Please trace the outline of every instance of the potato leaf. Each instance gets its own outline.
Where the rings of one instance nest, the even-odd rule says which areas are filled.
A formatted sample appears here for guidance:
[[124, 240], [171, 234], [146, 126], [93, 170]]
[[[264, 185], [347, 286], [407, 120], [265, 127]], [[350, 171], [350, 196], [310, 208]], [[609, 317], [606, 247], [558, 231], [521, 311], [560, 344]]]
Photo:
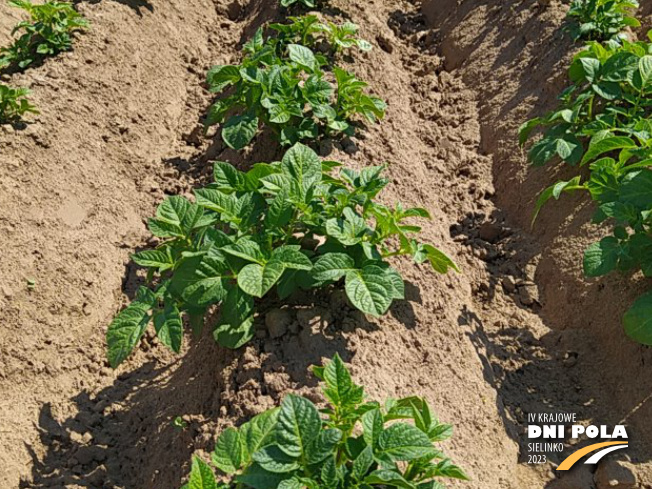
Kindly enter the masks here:
[[652, 292], [648, 292], [638, 299], [625, 314], [623, 319], [626, 334], [636, 342], [646, 345], [652, 345]]
[[394, 291], [392, 283], [385, 274], [383, 269], [374, 265], [367, 265], [363, 269], [350, 271], [346, 275], [346, 292], [348, 297], [352, 304], [363, 312], [375, 316], [382, 316], [388, 309], [391, 304]]

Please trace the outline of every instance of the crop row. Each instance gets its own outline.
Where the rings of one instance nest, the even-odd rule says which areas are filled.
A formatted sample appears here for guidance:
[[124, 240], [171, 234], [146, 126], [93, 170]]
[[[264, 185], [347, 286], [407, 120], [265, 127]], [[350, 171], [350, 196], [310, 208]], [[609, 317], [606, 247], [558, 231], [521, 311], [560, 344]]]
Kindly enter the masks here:
[[[17, 36], [11, 45], [4, 47], [0, 47], [0, 73], [11, 73], [24, 70], [32, 65], [40, 63], [46, 58], [71, 49], [73, 32], [88, 28], [88, 22], [67, 2], [47, 1], [41, 4], [32, 4], [30, 0], [9, 0], [9, 4], [25, 11], [29, 16], [29, 20], [19, 22], [12, 30], [12, 35]], [[25, 88], [13, 88], [0, 82], [0, 124], [11, 123], [17, 123], [25, 113], [39, 113], [36, 109], [28, 100], [29, 91]]]
[[[533, 165], [539, 166], [559, 159], [576, 169], [578, 175], [569, 180], [556, 182], [541, 194], [536, 205], [535, 219], [546, 202], [568, 192], [585, 192], [596, 204], [593, 222], [609, 229], [610, 235], [590, 245], [584, 253], [583, 267], [586, 277], [598, 277], [615, 270], [632, 274], [639, 271], [646, 277], [652, 277], [652, 119], [652, 43], [647, 41], [631, 41], [624, 29], [639, 25], [638, 21], [627, 14], [639, 4], [632, 1], [574, 1], [570, 13], [570, 31], [592, 39], [574, 58], [569, 70], [570, 86], [560, 94], [558, 107], [546, 115], [529, 120], [520, 128], [520, 144], [524, 145], [535, 129], [542, 129], [544, 135], [529, 148], [528, 156]], [[652, 291], [639, 298], [625, 314], [623, 320], [626, 333], [633, 339], [643, 344], [652, 345]], [[647, 37], [652, 42], [652, 30]]]
[[[301, 15], [259, 29], [243, 47], [240, 64], [215, 66], [209, 71], [206, 82], [216, 97], [206, 116], [205, 126], [218, 125], [225, 145], [238, 151], [255, 143], [263, 131], [273, 134], [285, 154], [280, 161], [254, 164], [243, 171], [227, 162], [214, 162], [213, 183], [195, 191], [193, 200], [175, 195], [162, 202], [147, 227], [161, 243], [158, 248], [133, 254], [132, 261], [148, 270], [148, 286], [140, 288], [134, 301], [115, 317], [107, 332], [108, 358], [115, 368], [132, 352], [151, 323], [162, 344], [177, 352], [181, 351], [186, 323], [197, 333], [209, 322], [214, 339], [224, 347], [237, 349], [254, 338], [257, 301], [273, 293], [283, 300], [299, 289], [343, 287], [352, 306], [373, 317], [386, 314], [394, 300], [404, 299], [404, 282], [399, 272], [389, 264], [393, 257], [405, 255], [417, 263], [427, 262], [439, 274], [458, 269], [453, 261], [433, 245], [417, 240], [421, 228], [414, 220], [431, 218], [426, 209], [381, 204], [377, 198], [390, 181], [383, 177], [384, 166], [368, 166], [359, 170], [321, 159], [312, 148], [323, 138], [352, 137], [384, 118], [387, 103], [370, 93], [368, 84], [337, 64], [344, 51], [373, 49], [370, 43], [358, 37], [357, 24], [324, 22], [316, 15]], [[416, 397], [387, 401], [384, 405], [366, 400], [363, 388], [355, 384], [338, 355], [313, 373], [324, 382], [323, 393], [329, 407], [320, 411], [310, 400], [288, 394], [278, 408], [264, 412], [237, 428], [228, 428], [219, 437], [211, 461], [224, 483], [218, 483], [213, 468], [197, 456], [193, 460], [187, 489], [250, 488], [254, 489], [439, 488], [441, 478], [467, 479], [465, 473], [433, 445], [450, 437], [451, 427], [437, 421], [424, 399]], [[315, 7], [311, 0], [283, 1], [283, 5]], [[215, 305], [220, 305], [217, 321], [205, 318]]]

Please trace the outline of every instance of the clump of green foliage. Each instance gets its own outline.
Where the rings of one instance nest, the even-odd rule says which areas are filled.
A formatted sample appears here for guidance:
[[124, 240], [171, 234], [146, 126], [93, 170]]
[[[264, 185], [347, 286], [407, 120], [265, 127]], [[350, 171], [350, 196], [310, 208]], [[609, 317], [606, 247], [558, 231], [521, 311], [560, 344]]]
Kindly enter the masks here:
[[437, 420], [424, 398], [388, 399], [383, 406], [374, 401], [366, 401], [363, 387], [355, 384], [338, 354], [323, 367], [313, 367], [314, 374], [325, 383], [322, 390], [329, 407], [320, 411], [310, 400], [293, 395], [285, 396], [280, 407], [264, 412], [238, 428], [228, 428], [220, 436], [212, 456], [213, 465], [228, 477], [229, 483], [218, 483], [212, 468], [199, 458], [194, 457], [189, 482], [184, 488], [247, 489], [371, 489], [378, 488], [435, 489], [444, 487], [440, 480], [447, 478], [469, 480], [464, 472], [433, 445], [452, 437], [452, 427]]
[[30, 93], [28, 89], [24, 88], [13, 88], [4, 84], [0, 83], [0, 124], [12, 123], [20, 120], [23, 115], [27, 113], [39, 113], [29, 101], [27, 97]]
[[351, 22], [346, 22], [342, 24], [337, 24], [330, 22], [321, 22], [316, 15], [306, 15], [298, 17], [288, 17], [289, 22], [271, 24], [270, 28], [277, 32], [278, 44], [281, 48], [293, 43], [299, 44], [314, 49], [318, 47], [320, 43], [325, 43], [329, 48], [330, 54], [334, 56], [346, 50], [356, 47], [363, 51], [370, 51], [373, 47], [368, 41], [358, 38], [359, 26]]
[[14, 27], [12, 34], [21, 33], [11, 46], [0, 48], [0, 69], [14, 66], [21, 70], [42, 59], [71, 49], [72, 41], [72, 34], [77, 31], [88, 27], [88, 23], [74, 8], [72, 4], [67, 2], [47, 1], [41, 4], [34, 4], [29, 0], [9, 0], [9, 4], [24, 10], [29, 14], [30, 20], [22, 21]]
[[[520, 128], [520, 144], [525, 144], [531, 133], [537, 126], [545, 129], [543, 137], [533, 144], [527, 155], [534, 165], [542, 165], [558, 157], [578, 170], [578, 175], [570, 180], [557, 182], [542, 193], [537, 203], [535, 218], [544, 204], [553, 198], [559, 199], [564, 192], [586, 191], [598, 206], [593, 220], [597, 224], [610, 224], [613, 234], [591, 245], [584, 254], [584, 273], [590, 277], [602, 276], [614, 270], [626, 272], [641, 270], [646, 277], [652, 277], [652, 119], [652, 44], [648, 42], [632, 42], [622, 40], [603, 43], [592, 42], [574, 58], [569, 74], [573, 83], [560, 97], [560, 107], [543, 117], [530, 120]], [[646, 294], [624, 315], [625, 330], [630, 337], [644, 344], [652, 344], [652, 294]]]
[[172, 197], [160, 204], [155, 218], [149, 221], [149, 230], [164, 241], [158, 248], [133, 255], [134, 262], [149, 269], [149, 277], [154, 278], [153, 289], [141, 287], [137, 297], [110, 325], [107, 336], [109, 362], [115, 367], [124, 360], [139, 341], [149, 323], [153, 322], [160, 341], [178, 353], [183, 337], [181, 313], [187, 314], [194, 326], [201, 327], [203, 316], [211, 305], [222, 304], [220, 317], [214, 332], [215, 340], [228, 348], [238, 348], [251, 339], [254, 333], [255, 298], [262, 298], [274, 289], [282, 300], [298, 289], [319, 288], [342, 282], [352, 304], [364, 313], [376, 316], [385, 315], [394, 299], [404, 299], [404, 284], [400, 274], [386, 261], [391, 257], [408, 254], [419, 264], [428, 261], [439, 274], [458, 269], [452, 260], [432, 245], [420, 243], [412, 236], [422, 229], [409, 222], [410, 218], [429, 218], [428, 211], [420, 208], [403, 208], [399, 203], [391, 208], [376, 202], [376, 196], [389, 182], [382, 176], [383, 166], [366, 167], [359, 172], [329, 161], [323, 161], [307, 146], [297, 144], [286, 152], [281, 162], [256, 164], [245, 174], [227, 163], [217, 162], [214, 167], [215, 182], [206, 188], [196, 190], [194, 203], [182, 197]]
[[219, 65], [211, 69], [208, 75], [208, 85], [213, 93], [222, 93], [222, 97], [213, 104], [205, 122], [206, 126], [222, 124], [222, 138], [229, 147], [239, 149], [246, 147], [256, 135], [261, 124], [272, 129], [283, 145], [290, 145], [300, 141], [317, 139], [323, 135], [332, 135], [340, 133], [353, 134], [355, 116], [363, 116], [369, 123], [384, 118], [386, 103], [378, 98], [365, 93], [366, 84], [340, 68], [335, 71], [336, 88], [326, 77], [322, 68], [326, 63], [325, 57], [300, 44], [281, 44], [278, 37], [270, 37], [265, 40], [261, 29], [244, 47], [245, 57], [240, 65]]
[[301, 5], [308, 8], [314, 8], [317, 6], [317, 2], [314, 0], [280, 0], [281, 7], [288, 8], [296, 4]]
[[639, 7], [639, 2], [635, 0], [572, 0], [567, 16], [569, 23], [567, 30], [574, 40], [584, 39], [589, 40], [607, 40], [619, 36], [626, 27], [640, 27], [640, 22], [630, 14]]

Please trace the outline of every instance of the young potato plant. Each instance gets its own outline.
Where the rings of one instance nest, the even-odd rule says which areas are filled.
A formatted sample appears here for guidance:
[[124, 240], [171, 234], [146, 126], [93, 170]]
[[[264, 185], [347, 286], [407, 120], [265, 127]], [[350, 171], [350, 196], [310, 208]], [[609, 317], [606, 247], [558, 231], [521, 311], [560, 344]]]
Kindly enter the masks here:
[[464, 472], [440, 451], [434, 444], [452, 437], [452, 425], [440, 423], [433, 414], [425, 399], [418, 397], [387, 400], [382, 407], [378, 402], [366, 400], [363, 387], [355, 384], [338, 354], [323, 367], [316, 367], [312, 370], [323, 383], [322, 392], [329, 406], [320, 411], [310, 400], [293, 395], [285, 396], [280, 407], [262, 413], [238, 428], [228, 428], [220, 435], [212, 456], [213, 465], [227, 476], [228, 483], [218, 483], [212, 468], [199, 458], [194, 458], [189, 481], [183, 489], [205, 488], [226, 489], [371, 489], [397, 488], [410, 489], [439, 489], [445, 487], [440, 481], [446, 478], [469, 480]]
[[639, 2], [635, 0], [572, 0], [567, 16], [569, 23], [566, 29], [574, 40], [584, 39], [598, 41], [621, 37], [620, 35], [626, 27], [640, 27], [640, 22], [630, 14], [639, 7]]
[[111, 365], [116, 366], [125, 359], [152, 321], [161, 342], [178, 352], [182, 341], [182, 313], [187, 314], [193, 327], [201, 327], [203, 315], [211, 305], [221, 304], [220, 315], [214, 334], [216, 341], [229, 348], [238, 348], [251, 339], [254, 333], [255, 299], [263, 297], [274, 290], [282, 300], [298, 289], [319, 288], [342, 282], [352, 304], [366, 314], [377, 316], [385, 314], [395, 299], [404, 299], [404, 284], [400, 274], [387, 263], [390, 256], [409, 255], [418, 263], [429, 261], [436, 272], [443, 273], [457, 268], [453, 261], [432, 245], [419, 243], [412, 237], [422, 229], [408, 222], [412, 218], [429, 218], [428, 212], [420, 208], [387, 207], [374, 200], [389, 181], [381, 177], [384, 166], [369, 167], [358, 172], [333, 162], [321, 161], [315, 152], [300, 143], [286, 152], [281, 162], [256, 164], [245, 174], [227, 163], [216, 162], [214, 169], [215, 182], [206, 188], [195, 191], [196, 203], [181, 197], [170, 197], [159, 206], [156, 217], [149, 222], [149, 230], [164, 241], [158, 248], [133, 254], [133, 262], [148, 268], [153, 289], [142, 287], [136, 299], [114, 319], [107, 332], [108, 354]]
[[280, 0], [281, 7], [288, 8], [296, 4], [298, 5], [302, 5], [304, 7], [310, 8], [314, 8], [318, 5], [316, 0]]
[[650, 113], [650, 99], [652, 95], [652, 44], [645, 42], [630, 42], [625, 40], [620, 43], [612, 41], [604, 44], [589, 42], [585, 50], [576, 55], [568, 73], [573, 84], [561, 94], [559, 107], [545, 116], [532, 119], [521, 126], [519, 134], [520, 144], [524, 145], [535, 128], [545, 128], [544, 136], [531, 146], [528, 155], [533, 164], [541, 166], [557, 156], [571, 165], [578, 165], [584, 157], [586, 141], [599, 133], [606, 131], [613, 135], [643, 135], [648, 123], [647, 119]]
[[30, 93], [28, 89], [24, 88], [13, 88], [4, 84], [0, 83], [0, 124], [12, 123], [20, 120], [23, 115], [27, 113], [39, 113], [29, 101], [26, 96]]
[[210, 109], [206, 122], [206, 126], [222, 124], [222, 138], [229, 147], [239, 150], [247, 146], [256, 135], [261, 124], [272, 129], [283, 145], [290, 145], [303, 140], [314, 140], [320, 136], [354, 132], [354, 120], [357, 115], [363, 115], [370, 123], [383, 118], [386, 110], [385, 102], [364, 92], [367, 84], [347, 73], [346, 84], [335, 87], [326, 78], [321, 68], [326, 62], [324, 57], [299, 44], [290, 44], [279, 49], [279, 38], [264, 38], [261, 29], [244, 48], [246, 55], [240, 65], [222, 65], [212, 68], [208, 75], [208, 84], [212, 92], [223, 94]]
[[346, 50], [356, 47], [363, 51], [369, 51], [373, 48], [369, 42], [357, 37], [359, 29], [358, 25], [348, 22], [337, 24], [330, 22], [322, 23], [316, 15], [305, 15], [300, 17], [289, 17], [290, 23], [283, 24], [279, 23], [270, 25], [271, 29], [277, 31], [278, 45], [282, 47], [292, 43], [300, 44], [313, 49], [317, 48], [321, 43], [325, 43], [329, 48], [331, 56], [335, 56]]
[[[622, 44], [611, 42], [604, 45], [594, 42], [575, 57], [569, 74], [574, 83], [561, 97], [561, 107], [542, 118], [533, 119], [521, 126], [520, 141], [524, 145], [534, 127], [547, 127], [543, 137], [532, 146], [528, 156], [534, 165], [541, 165], [557, 157], [578, 168], [579, 175], [568, 181], [557, 182], [542, 193], [537, 202], [535, 219], [544, 204], [553, 198], [558, 199], [564, 192], [587, 191], [598, 206], [594, 218], [595, 224], [611, 224], [612, 234], [589, 246], [584, 255], [584, 270], [587, 277], [598, 277], [616, 269], [625, 272], [640, 270], [647, 277], [652, 277], [652, 124], [650, 117], [652, 110], [652, 44], [645, 42], [631, 43], [625, 40]], [[624, 323], [627, 334], [636, 341], [652, 345], [652, 294], [646, 294], [625, 314]], [[588, 166], [589, 172], [581, 171]]]
[[34, 4], [29, 0], [9, 0], [9, 4], [26, 11], [30, 16], [30, 20], [21, 22], [14, 27], [12, 34], [21, 33], [11, 46], [0, 48], [0, 69], [13, 66], [23, 69], [33, 63], [42, 59], [71, 49], [72, 40], [71, 36], [74, 32], [88, 27], [88, 23], [74, 8], [72, 4], [67, 2], [47, 1], [41, 4]]

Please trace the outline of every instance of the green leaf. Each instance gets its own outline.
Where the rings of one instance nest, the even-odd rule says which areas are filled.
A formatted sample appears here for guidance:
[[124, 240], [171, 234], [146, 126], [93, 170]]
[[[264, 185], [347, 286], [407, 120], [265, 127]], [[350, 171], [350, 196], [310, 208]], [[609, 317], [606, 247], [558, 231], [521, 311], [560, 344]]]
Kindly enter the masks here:
[[281, 262], [286, 269], [303, 270], [309, 271], [313, 268], [313, 264], [305, 254], [300, 251], [301, 247], [298, 245], [286, 245], [275, 249], [272, 254], [272, 259]]
[[345, 219], [338, 219], [334, 218], [330, 219], [326, 222], [326, 231], [328, 235], [336, 239], [345, 246], [352, 246], [361, 242], [366, 235], [371, 233], [364, 219], [360, 216], [350, 207], [346, 207], [343, 212]]
[[557, 146], [556, 139], [549, 137], [544, 137], [538, 141], [533, 145], [528, 153], [528, 157], [534, 166], [541, 166], [545, 164], [557, 154]]
[[336, 406], [341, 406], [346, 400], [354, 385], [349, 372], [339, 355], [336, 353], [331, 361], [325, 366], [323, 373], [323, 377], [331, 395], [331, 399]]
[[460, 467], [452, 463], [449, 459], [445, 459], [437, 464], [437, 477], [445, 477], [457, 479], [462, 480], [469, 480], [469, 478]]
[[443, 252], [437, 248], [429, 244], [420, 244], [416, 255], [415, 256], [415, 260], [419, 263], [427, 259], [435, 271], [442, 274], [447, 273], [449, 269], [460, 272], [459, 268], [454, 261]]
[[600, 70], [600, 61], [596, 59], [592, 58], [580, 58], [579, 62], [581, 65], [585, 79], [590, 82], [594, 82], [597, 78]]
[[220, 302], [225, 297], [225, 282], [231, 278], [231, 273], [223, 255], [216, 248], [212, 248], [207, 254], [196, 255], [182, 259], [175, 272], [170, 283], [170, 290], [187, 303], [199, 307], [203, 307]]
[[[282, 480], [277, 489], [303, 489], [307, 487], [312, 487], [307, 485], [299, 479], [294, 477], [291, 479]], [[316, 485], [313, 487], [317, 487]]]
[[612, 151], [625, 148], [631, 148], [636, 147], [636, 143], [631, 139], [627, 137], [616, 136], [612, 137], [609, 137], [602, 139], [595, 143], [590, 145], [581, 162], [581, 166], [594, 160], [599, 156]]
[[291, 176], [294, 181], [303, 189], [306, 190], [321, 180], [321, 162], [317, 154], [310, 148], [298, 142], [286, 152], [282, 160], [282, 168], [284, 172]]
[[306, 68], [311, 71], [317, 68], [317, 62], [314, 53], [308, 48], [304, 46], [296, 44], [290, 44], [288, 47], [288, 54], [290, 59], [296, 63]]
[[407, 489], [416, 489], [414, 485], [407, 481], [399, 472], [385, 469], [380, 469], [374, 471], [365, 478], [363, 482], [370, 485], [382, 485]]
[[553, 197], [558, 200], [563, 192], [567, 192], [577, 190], [583, 190], [587, 189], [581, 184], [580, 186], [581, 176], [578, 176], [569, 181], [560, 181], [545, 189], [540, 195], [537, 200], [534, 214], [532, 220], [532, 225], [533, 225], [544, 205]]
[[253, 454], [263, 447], [275, 442], [276, 434], [275, 430], [280, 410], [278, 407], [264, 412], [256, 416], [240, 427], [240, 438], [245, 448], [244, 453], [245, 457], [244, 462], [249, 463]]
[[365, 442], [370, 446], [376, 448], [378, 440], [383, 430], [383, 417], [380, 409], [374, 409], [365, 413], [362, 417], [363, 434]]
[[393, 290], [392, 295], [392, 299], [399, 300], [403, 300], [405, 297], [405, 284], [399, 272], [389, 266], [385, 271], [385, 275], [388, 280], [392, 285]]
[[210, 91], [214, 93], [220, 92], [226, 87], [237, 83], [241, 80], [240, 71], [237, 66], [227, 65], [217, 65], [210, 69], [207, 75], [207, 83], [210, 87]]
[[408, 461], [433, 455], [436, 452], [431, 442], [426, 434], [414, 426], [404, 423], [396, 423], [391, 425], [381, 433], [378, 442], [378, 449], [385, 455], [394, 461]]
[[133, 302], [116, 316], [110, 325], [107, 331], [106, 337], [108, 348], [108, 358], [111, 366], [115, 368], [127, 358], [141, 338], [151, 318], [149, 312], [153, 307], [155, 299], [152, 293], [145, 288], [141, 288], [139, 292], [144, 300]]
[[638, 70], [639, 57], [634, 54], [621, 50], [610, 57], [603, 65], [600, 72], [601, 79], [610, 82], [621, 82], [631, 80], [634, 71]]
[[352, 470], [351, 474], [355, 480], [360, 481], [364, 478], [374, 462], [373, 452], [373, 448], [371, 446], [367, 446], [353, 462]]
[[327, 459], [322, 466], [320, 476], [321, 474], [321, 480], [325, 487], [325, 489], [336, 489], [340, 480], [334, 455]]
[[568, 134], [556, 140], [556, 151], [560, 158], [571, 165], [575, 165], [580, 162], [583, 152], [583, 148], [581, 142], [573, 135], [568, 135]]
[[213, 334], [216, 341], [221, 345], [228, 348], [235, 349], [239, 348], [250, 340], [253, 336], [255, 331], [254, 324], [254, 302], [252, 297], [244, 292], [238, 286], [230, 285], [223, 303], [220, 309], [220, 318], [217, 326]]
[[279, 299], [283, 300], [289, 297], [300, 287], [298, 275], [301, 273], [294, 270], [286, 270], [282, 276], [278, 281], [276, 290], [278, 295]]
[[190, 478], [186, 488], [191, 489], [217, 489], [217, 485], [214, 473], [208, 465], [200, 459], [196, 457], [193, 457]]
[[286, 473], [296, 471], [300, 466], [296, 457], [290, 456], [281, 450], [278, 445], [269, 445], [254, 453], [252, 459], [260, 465], [264, 469], [270, 472], [277, 473]]
[[639, 70], [643, 84], [643, 87], [645, 87], [652, 82], [652, 56], [648, 55], [644, 55], [646, 56], [641, 57], [639, 61]]
[[245, 260], [250, 262], [254, 262], [263, 265], [263, 256], [258, 243], [247, 237], [243, 237], [233, 244], [221, 248], [221, 251], [225, 253]]
[[280, 474], [271, 472], [264, 469], [258, 464], [254, 463], [247, 468], [242, 475], [236, 477], [237, 482], [245, 485], [245, 487], [250, 487], [254, 489], [264, 489], [277, 488], [282, 481], [290, 478], [291, 474]]
[[273, 259], [263, 265], [255, 264], [250, 264], [241, 269], [237, 276], [238, 285], [244, 292], [255, 297], [261, 298], [273, 287], [283, 274], [285, 268], [282, 262]]
[[195, 204], [180, 196], [173, 196], [162, 202], [157, 209], [156, 218], [149, 221], [150, 230], [157, 236], [162, 237], [187, 237], [201, 218], [203, 214], [203, 210]]
[[384, 270], [377, 266], [373, 265], [369, 265], [360, 270], [354, 270], [346, 273], [345, 288], [347, 295], [354, 306], [363, 312], [375, 316], [381, 316], [388, 310], [391, 304], [394, 290], [392, 283], [385, 275]]
[[604, 275], [615, 269], [617, 266], [621, 250], [620, 244], [618, 239], [610, 236], [602, 239], [602, 240], [591, 245], [585, 250], [583, 265], [585, 275], [589, 277], [595, 277]]
[[244, 461], [243, 444], [237, 429], [230, 427], [223, 431], [216, 444], [215, 449], [212, 455], [212, 460], [216, 467], [228, 474], [232, 474], [241, 469]]
[[222, 137], [225, 143], [231, 148], [237, 150], [241, 150], [249, 144], [255, 136], [258, 130], [259, 119], [252, 113], [247, 113], [231, 117], [224, 125], [222, 131]]
[[338, 429], [327, 429], [320, 432], [316, 439], [309, 445], [306, 461], [310, 465], [316, 464], [322, 462], [327, 458], [333, 454], [342, 437], [342, 432]]
[[170, 255], [164, 250], [146, 250], [131, 255], [131, 259], [138, 265], [149, 268], [157, 268], [160, 273], [171, 268], [174, 266], [174, 261]]
[[625, 314], [623, 319], [625, 331], [628, 336], [639, 343], [646, 345], [652, 345], [652, 292], [648, 292], [637, 300]]
[[220, 214], [224, 214], [228, 216], [235, 214], [237, 205], [237, 197], [233, 194], [226, 193], [222, 190], [207, 188], [202, 189], [197, 189], [194, 191], [198, 205], [205, 208], [216, 212]]
[[218, 190], [235, 191], [243, 190], [245, 185], [245, 174], [236, 169], [233, 165], [223, 162], [215, 162], [213, 174], [216, 186]]
[[[307, 101], [314, 107], [324, 107], [331, 108], [328, 103], [333, 94], [333, 88], [331, 84], [315, 75], [313, 75], [306, 80], [302, 89], [302, 91]], [[325, 111], [329, 109], [321, 109]]]
[[355, 262], [352, 257], [344, 253], [327, 253], [320, 257], [316, 262], [312, 270], [312, 275], [316, 280], [323, 281], [336, 281], [342, 278], [349, 272], [355, 270]]
[[312, 402], [304, 398], [289, 394], [283, 399], [278, 420], [277, 441], [281, 450], [293, 457], [299, 457], [307, 453], [311, 443], [316, 439], [319, 434], [321, 426], [321, 420], [317, 409]]
[[156, 332], [159, 339], [163, 344], [178, 354], [181, 349], [183, 338], [183, 324], [179, 310], [175, 305], [166, 305], [163, 311], [159, 311], [155, 313], [153, 319]]
[[591, 87], [595, 93], [604, 99], [610, 101], [614, 100], [621, 96], [622, 92], [620, 85], [616, 82], [600, 82], [602, 83], [593, 84]]
[[274, 199], [268, 209], [267, 215], [265, 217], [265, 225], [269, 228], [280, 228], [287, 225], [291, 220], [295, 212], [295, 208], [289, 198], [289, 192], [287, 188], [283, 188]]
[[646, 169], [628, 174], [623, 181], [620, 191], [621, 199], [623, 203], [631, 204], [641, 209], [648, 209], [652, 208], [652, 170]]

